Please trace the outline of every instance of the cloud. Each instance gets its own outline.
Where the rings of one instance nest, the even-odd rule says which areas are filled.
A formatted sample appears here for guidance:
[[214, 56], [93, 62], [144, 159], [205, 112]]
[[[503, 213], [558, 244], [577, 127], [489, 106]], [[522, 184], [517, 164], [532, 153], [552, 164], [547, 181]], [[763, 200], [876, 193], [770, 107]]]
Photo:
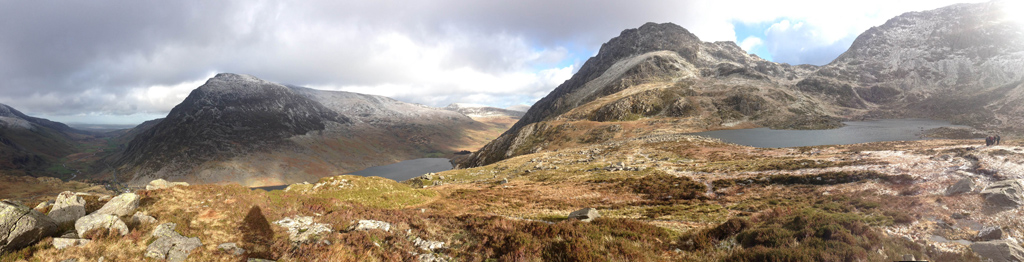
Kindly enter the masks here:
[[753, 36], [749, 36], [740, 42], [739, 46], [744, 50], [750, 52], [755, 48], [760, 46], [763, 45], [763, 41], [761, 38]]

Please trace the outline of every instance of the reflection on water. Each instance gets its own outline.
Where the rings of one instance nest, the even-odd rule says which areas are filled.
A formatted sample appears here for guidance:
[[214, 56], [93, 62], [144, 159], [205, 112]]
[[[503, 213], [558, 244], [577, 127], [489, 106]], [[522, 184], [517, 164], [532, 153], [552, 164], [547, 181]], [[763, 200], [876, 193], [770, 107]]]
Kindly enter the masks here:
[[942, 127], [966, 127], [951, 124], [947, 121], [943, 121], [923, 119], [895, 119], [887, 120], [844, 122], [845, 126], [837, 129], [821, 130], [774, 130], [767, 128], [708, 131], [693, 134], [717, 138], [729, 143], [765, 148], [792, 147], [826, 145], [851, 144], [884, 141], [906, 141], [927, 139], [921, 136], [926, 130]]

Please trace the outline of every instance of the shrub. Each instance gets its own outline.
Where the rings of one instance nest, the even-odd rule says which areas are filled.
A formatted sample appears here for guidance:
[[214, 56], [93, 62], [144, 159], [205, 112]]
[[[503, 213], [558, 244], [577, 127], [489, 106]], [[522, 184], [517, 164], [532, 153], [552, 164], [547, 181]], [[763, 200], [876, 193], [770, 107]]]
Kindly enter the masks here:
[[698, 183], [687, 177], [681, 176], [679, 177], [666, 174], [653, 174], [639, 178], [630, 178], [623, 182], [622, 186], [630, 188], [636, 193], [643, 194], [649, 199], [659, 201], [687, 200], [697, 198], [705, 193], [707, 188], [704, 184]]

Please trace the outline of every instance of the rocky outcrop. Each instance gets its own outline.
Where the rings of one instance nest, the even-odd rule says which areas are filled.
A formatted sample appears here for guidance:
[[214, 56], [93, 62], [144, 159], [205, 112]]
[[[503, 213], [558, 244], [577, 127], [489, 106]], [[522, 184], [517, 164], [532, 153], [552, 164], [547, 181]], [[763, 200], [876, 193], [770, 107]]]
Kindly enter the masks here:
[[572, 212], [568, 215], [568, 219], [574, 219], [579, 220], [585, 222], [589, 222], [595, 219], [600, 217], [600, 216], [597, 210], [593, 208], [586, 208]]
[[289, 233], [289, 239], [293, 242], [300, 243], [304, 243], [316, 240], [321, 233], [331, 232], [332, 230], [329, 224], [317, 223], [313, 222], [313, 218], [308, 216], [296, 216], [292, 218], [286, 218], [272, 223], [286, 228]]
[[56, 249], [61, 250], [70, 247], [80, 246], [85, 245], [92, 241], [88, 239], [66, 238], [53, 238], [53, 245]]
[[1024, 248], [1014, 241], [1008, 240], [994, 240], [996, 241], [977, 242], [970, 245], [971, 250], [976, 254], [988, 261], [999, 262], [1024, 262]]
[[127, 226], [118, 216], [107, 214], [92, 214], [78, 219], [75, 223], [75, 229], [78, 235], [83, 238], [89, 238], [93, 236], [86, 235], [86, 232], [96, 229], [113, 231], [122, 236], [126, 235], [129, 231]]
[[979, 231], [977, 238], [979, 241], [983, 241], [998, 240], [1003, 238], [1003, 231], [1001, 227], [987, 227]]
[[1024, 205], [1024, 186], [1020, 183], [1024, 180], [1005, 180], [992, 183], [988, 187], [981, 191], [981, 195], [989, 205], [1000, 208], [1015, 208]]
[[972, 192], [976, 190], [976, 185], [975, 181], [971, 178], [967, 177], [957, 181], [956, 183], [948, 187], [945, 192], [945, 195], [949, 196], [954, 195]]
[[146, 190], [155, 190], [173, 187], [178, 186], [189, 186], [189, 183], [183, 182], [168, 182], [167, 180], [161, 179], [157, 179], [149, 182], [150, 183], [146, 186]]
[[137, 194], [131, 193], [124, 193], [113, 198], [109, 201], [101, 208], [92, 214], [106, 214], [118, 216], [125, 216], [132, 215], [138, 207], [140, 198]]
[[145, 257], [161, 260], [165, 260], [175, 262], [185, 261], [192, 250], [193, 250], [203, 245], [198, 237], [187, 238], [174, 231], [176, 224], [172, 223], [166, 223], [159, 226], [154, 231], [153, 236], [158, 238], [146, 248]]
[[48, 216], [21, 204], [6, 200], [0, 201], [0, 253], [4, 253], [16, 250], [30, 245], [42, 239], [57, 234], [58, 224]]
[[65, 191], [58, 195], [52, 208], [47, 215], [59, 224], [63, 224], [76, 221], [78, 219], [86, 215], [85, 204], [86, 206], [86, 201], [81, 197], [70, 191]]
[[347, 230], [352, 231], [357, 231], [378, 230], [382, 230], [386, 232], [390, 232], [392, 225], [386, 222], [374, 220], [359, 220], [357, 221], [353, 221], [353, 225]]

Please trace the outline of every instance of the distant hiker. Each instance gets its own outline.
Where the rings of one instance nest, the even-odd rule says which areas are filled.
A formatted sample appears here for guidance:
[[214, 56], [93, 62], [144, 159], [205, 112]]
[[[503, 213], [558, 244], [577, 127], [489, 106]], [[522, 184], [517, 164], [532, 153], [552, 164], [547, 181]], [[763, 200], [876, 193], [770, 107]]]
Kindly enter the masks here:
[[995, 144], [998, 145], [1001, 143], [1001, 137], [998, 135], [996, 135], [995, 138]]
[[991, 136], [987, 136], [985, 140], [986, 146], [991, 146], [994, 140], [995, 139]]

